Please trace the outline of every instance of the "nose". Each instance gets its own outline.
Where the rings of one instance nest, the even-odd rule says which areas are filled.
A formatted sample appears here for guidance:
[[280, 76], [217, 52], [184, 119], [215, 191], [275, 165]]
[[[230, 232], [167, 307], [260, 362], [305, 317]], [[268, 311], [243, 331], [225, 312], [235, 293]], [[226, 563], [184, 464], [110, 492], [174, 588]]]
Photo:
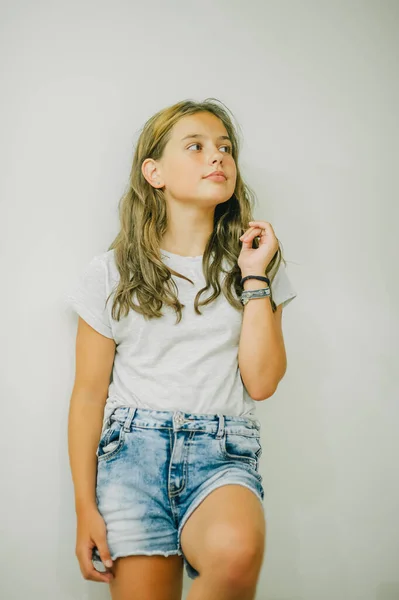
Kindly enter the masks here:
[[216, 161], [220, 163], [221, 165], [223, 158], [223, 153], [218, 150], [217, 150], [213, 156], [212, 159], [212, 164], [216, 163], [214, 162]]

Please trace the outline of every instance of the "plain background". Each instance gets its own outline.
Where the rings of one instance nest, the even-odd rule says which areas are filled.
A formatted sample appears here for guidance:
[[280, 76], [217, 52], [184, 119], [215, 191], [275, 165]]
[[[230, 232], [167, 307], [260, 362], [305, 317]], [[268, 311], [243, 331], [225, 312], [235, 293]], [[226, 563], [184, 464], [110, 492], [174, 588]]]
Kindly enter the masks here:
[[3, 600], [97, 600], [108, 598], [108, 586], [82, 580], [75, 554], [75, 515], [67, 452], [67, 416], [74, 375], [75, 315], [66, 310], [62, 299], [90, 258], [108, 248], [118, 229], [117, 203], [125, 187], [139, 130], [152, 113], [181, 99], [216, 97], [231, 109], [241, 127], [244, 141], [241, 162], [242, 174], [258, 195], [256, 217], [270, 221], [283, 245], [288, 272], [299, 295], [282, 316], [289, 368], [275, 395], [257, 407], [263, 427], [261, 469], [264, 479], [267, 522], [267, 547], [256, 600], [393, 600], [399, 598], [398, 469], [398, 182], [398, 1], [184, 1], [139, 3], [131, 1], [1, 2], [1, 222], [0, 239], [2, 282], [1, 408], [0, 587]]

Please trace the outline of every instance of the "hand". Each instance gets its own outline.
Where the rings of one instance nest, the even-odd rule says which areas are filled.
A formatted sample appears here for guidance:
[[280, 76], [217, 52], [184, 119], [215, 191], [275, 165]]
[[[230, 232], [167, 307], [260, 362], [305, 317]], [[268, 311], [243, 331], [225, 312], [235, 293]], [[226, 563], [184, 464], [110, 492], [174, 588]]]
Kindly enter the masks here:
[[[242, 240], [242, 248], [237, 263], [241, 270], [242, 274], [260, 274], [264, 275], [267, 267], [276, 253], [279, 247], [278, 240], [275, 235], [274, 231], [271, 224], [265, 221], [252, 221], [248, 224], [252, 226], [239, 238]], [[252, 248], [253, 239], [260, 236], [259, 248]]]
[[[106, 561], [112, 562], [106, 539], [106, 527], [103, 519], [97, 508], [93, 507], [83, 511], [80, 511], [77, 515], [77, 529], [76, 554], [83, 577], [88, 580], [109, 583], [113, 577], [113, 572]], [[92, 561], [92, 548], [97, 547], [102, 561], [107, 569], [106, 573], [96, 570]]]

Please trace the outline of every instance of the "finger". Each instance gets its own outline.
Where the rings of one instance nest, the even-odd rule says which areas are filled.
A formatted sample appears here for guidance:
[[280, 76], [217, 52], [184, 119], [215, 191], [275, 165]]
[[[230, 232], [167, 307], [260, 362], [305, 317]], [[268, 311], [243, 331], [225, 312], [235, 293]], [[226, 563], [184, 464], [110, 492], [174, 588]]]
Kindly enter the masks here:
[[251, 227], [245, 231], [240, 238], [246, 237], [254, 231], [260, 228], [258, 227]]
[[88, 575], [88, 576], [84, 578], [91, 581], [107, 583], [109, 584], [113, 579], [113, 573], [109, 572], [110, 571], [102, 572], [98, 571], [93, 565]]
[[105, 567], [110, 568], [113, 566], [113, 562], [111, 558], [110, 552], [107, 544], [105, 536], [98, 539], [96, 541], [96, 545], [101, 558], [101, 560]]
[[258, 226], [264, 228], [270, 226], [271, 226], [271, 224], [265, 221], [251, 221], [250, 220], [249, 225], [254, 226]]
[[239, 239], [241, 239], [245, 236], [249, 234], [247, 233], [250, 233], [253, 228], [251, 227], [249, 228], [245, 231], [243, 233], [240, 237]]
[[263, 221], [252, 221], [248, 223], [250, 224], [250, 225], [259, 227], [264, 230], [265, 230], [265, 234], [267, 229], [274, 233], [273, 227], [272, 226], [269, 222]]
[[109, 572], [101, 572], [96, 569], [95, 568], [91, 559], [92, 553], [92, 548], [88, 548], [83, 552], [77, 553], [78, 558], [81, 571], [84, 578], [88, 580], [99, 582], [109, 583], [114, 575]]
[[257, 232], [262, 229], [259, 227], [252, 227], [243, 234], [239, 239], [243, 241], [246, 241], [251, 238], [252, 239], [258, 235], [259, 235]]

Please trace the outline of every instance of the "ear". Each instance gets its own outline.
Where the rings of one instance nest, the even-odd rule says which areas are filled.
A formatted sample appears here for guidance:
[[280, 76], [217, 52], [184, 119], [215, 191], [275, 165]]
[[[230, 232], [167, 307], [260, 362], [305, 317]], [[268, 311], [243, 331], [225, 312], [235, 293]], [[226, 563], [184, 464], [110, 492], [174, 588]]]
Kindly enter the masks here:
[[163, 183], [162, 179], [160, 175], [159, 168], [156, 162], [154, 159], [148, 158], [143, 161], [142, 166], [142, 173], [144, 177], [150, 185], [156, 188], [159, 188], [163, 187]]

